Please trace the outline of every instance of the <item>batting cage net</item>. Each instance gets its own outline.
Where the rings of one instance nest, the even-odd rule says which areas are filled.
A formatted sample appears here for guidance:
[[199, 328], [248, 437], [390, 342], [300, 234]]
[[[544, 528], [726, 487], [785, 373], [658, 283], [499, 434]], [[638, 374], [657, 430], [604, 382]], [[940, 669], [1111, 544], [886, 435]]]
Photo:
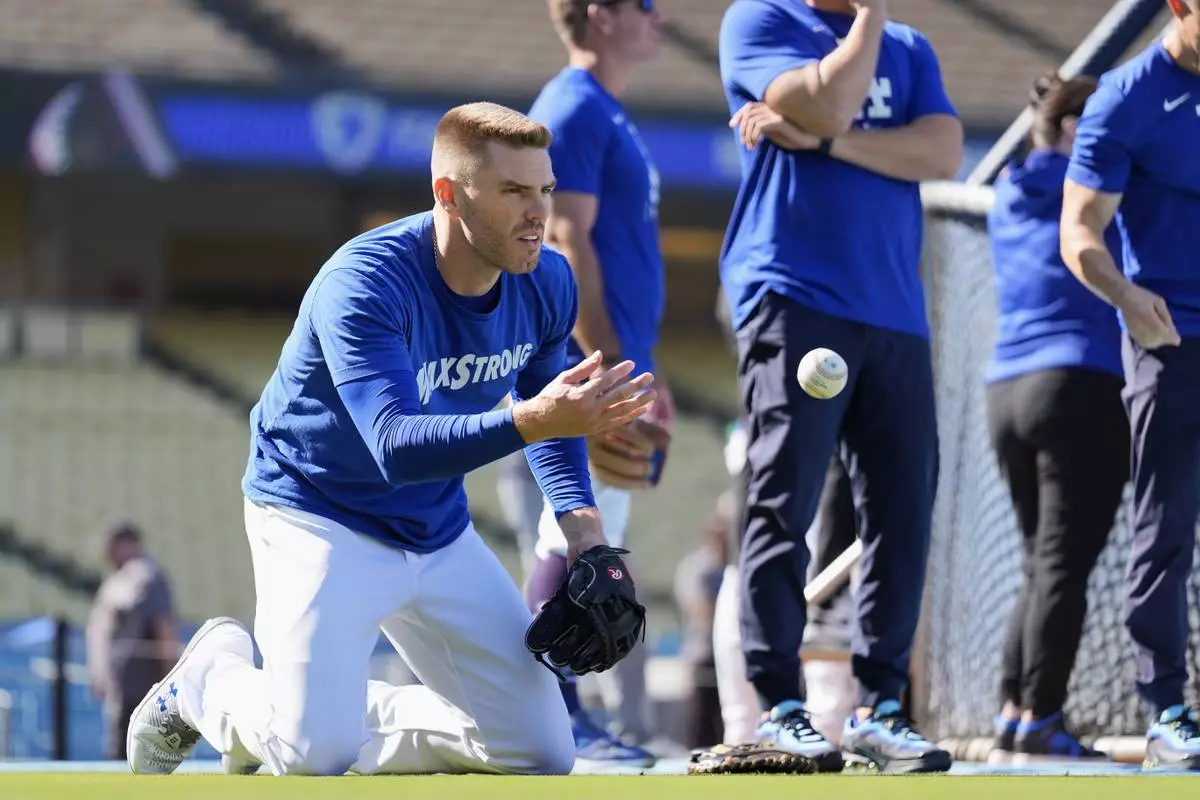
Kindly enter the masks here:
[[[986, 216], [993, 199], [992, 189], [958, 184], [937, 184], [924, 187], [926, 234], [923, 267], [933, 333], [933, 351], [939, 421], [941, 466], [922, 625], [914, 666], [916, 711], [929, 737], [962, 741], [991, 737], [993, 719], [999, 707], [999, 679], [1005, 630], [1021, 581], [1023, 549], [1012, 504], [989, 440], [986, 421], [984, 370], [994, 338], [996, 314], [992, 261], [986, 230]], [[1085, 628], [1070, 686], [1066, 716], [1082, 737], [1145, 735], [1147, 720], [1135, 689], [1136, 666], [1123, 616], [1124, 577], [1131, 535], [1126, 516], [1129, 494], [1119, 512], [1107, 546], [1090, 578]], [[1195, 572], [1188, 585], [1190, 631], [1189, 664], [1194, 676], [1200, 663], [1200, 609], [1197, 604], [1198, 578]], [[1188, 702], [1196, 701], [1196, 686], [1188, 688]]]

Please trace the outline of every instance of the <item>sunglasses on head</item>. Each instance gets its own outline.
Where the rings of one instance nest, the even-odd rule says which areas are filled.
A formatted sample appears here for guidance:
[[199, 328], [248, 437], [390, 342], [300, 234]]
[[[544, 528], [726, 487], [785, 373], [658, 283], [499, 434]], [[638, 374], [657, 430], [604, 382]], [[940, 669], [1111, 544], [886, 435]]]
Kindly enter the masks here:
[[652, 13], [655, 9], [654, 0], [596, 0], [595, 4], [600, 6], [611, 7], [620, 5], [629, 2], [638, 7], [644, 13]]

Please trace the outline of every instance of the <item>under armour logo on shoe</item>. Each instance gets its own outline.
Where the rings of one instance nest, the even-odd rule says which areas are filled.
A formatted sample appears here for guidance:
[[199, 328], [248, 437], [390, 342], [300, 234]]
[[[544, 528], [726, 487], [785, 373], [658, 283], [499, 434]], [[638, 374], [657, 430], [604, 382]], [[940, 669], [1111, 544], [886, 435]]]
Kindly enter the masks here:
[[[167, 699], [161, 694], [156, 697], [158, 708], [160, 712], [166, 712], [167, 708]], [[176, 684], [173, 682], [168, 685], [168, 690], [166, 694], [173, 698], [178, 696], [178, 690]]]

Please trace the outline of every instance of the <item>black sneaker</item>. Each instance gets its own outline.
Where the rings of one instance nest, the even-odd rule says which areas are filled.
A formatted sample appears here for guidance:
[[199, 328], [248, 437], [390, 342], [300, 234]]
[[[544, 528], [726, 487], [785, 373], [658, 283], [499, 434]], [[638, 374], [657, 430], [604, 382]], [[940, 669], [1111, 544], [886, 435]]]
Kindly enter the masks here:
[[1015, 736], [1013, 764], [1020, 764], [1051, 760], [1107, 760], [1107, 755], [1083, 744], [1065, 728], [1064, 714], [1060, 711], [1048, 717], [1019, 725]]

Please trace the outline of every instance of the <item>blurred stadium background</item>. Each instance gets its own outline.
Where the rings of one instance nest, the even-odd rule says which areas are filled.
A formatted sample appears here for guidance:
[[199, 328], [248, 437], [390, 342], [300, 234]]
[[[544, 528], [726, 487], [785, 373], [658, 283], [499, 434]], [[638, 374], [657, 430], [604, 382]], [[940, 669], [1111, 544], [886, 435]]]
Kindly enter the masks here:
[[[428, 147], [433, 125], [444, 110], [460, 102], [489, 98], [523, 110], [565, 57], [538, 0], [0, 0], [0, 620], [0, 758], [101, 757], [100, 708], [88, 697], [81, 628], [104, 567], [103, 534], [122, 520], [137, 523], [171, 580], [185, 633], [212, 614], [253, 618], [253, 591], [242, 526], [239, 484], [247, 454], [247, 413], [272, 369], [298, 299], [327, 254], [358, 231], [429, 206]], [[658, 0], [668, 22], [662, 55], [634, 84], [627, 102], [662, 174], [662, 242], [668, 265], [667, 313], [660, 360], [681, 409], [676, 441], [662, 488], [636, 498], [631, 529], [643, 592], [652, 604], [652, 692], [664, 706], [685, 691], [677, 664], [680, 622], [671, 587], [681, 556], [696, 548], [728, 477], [722, 455], [726, 426], [738, 413], [733, 365], [714, 317], [719, 246], [737, 182], [737, 158], [716, 66], [716, 35], [727, 0]], [[948, 88], [968, 127], [965, 178], [1021, 111], [1033, 78], [1062, 64], [1114, 5], [1104, 0], [891, 0], [890, 14], [925, 31], [939, 54]], [[468, 489], [477, 525], [517, 576], [516, 542], [498, 504], [495, 467], [470, 475]], [[1002, 618], [1013, 584], [1001, 582], [992, 616]], [[1129, 50], [1142, 46], [1167, 21], [1163, 15]]]

